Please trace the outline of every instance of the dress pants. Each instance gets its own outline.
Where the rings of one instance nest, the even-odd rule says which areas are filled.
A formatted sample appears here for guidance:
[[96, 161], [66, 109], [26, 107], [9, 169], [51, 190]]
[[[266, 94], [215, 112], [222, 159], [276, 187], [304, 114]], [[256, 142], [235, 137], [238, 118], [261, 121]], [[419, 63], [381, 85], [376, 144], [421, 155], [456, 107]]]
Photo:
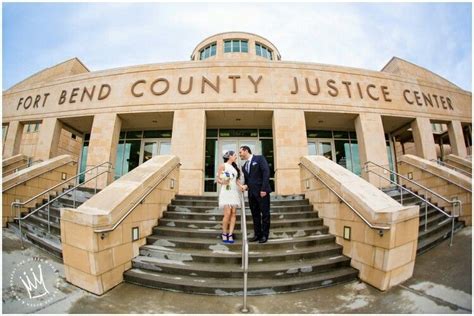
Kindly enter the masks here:
[[270, 195], [268, 194], [262, 199], [259, 192], [257, 194], [249, 192], [248, 198], [253, 220], [254, 226], [254, 236], [261, 238], [264, 237], [268, 238], [269, 234], [270, 226]]

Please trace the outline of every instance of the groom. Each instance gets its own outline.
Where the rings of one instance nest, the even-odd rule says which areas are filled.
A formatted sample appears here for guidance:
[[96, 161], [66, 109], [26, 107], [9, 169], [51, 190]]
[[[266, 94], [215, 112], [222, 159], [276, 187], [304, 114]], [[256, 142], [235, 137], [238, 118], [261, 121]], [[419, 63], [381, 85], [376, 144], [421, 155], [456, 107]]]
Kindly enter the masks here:
[[271, 189], [269, 183], [269, 167], [266, 159], [262, 156], [253, 155], [250, 148], [247, 146], [240, 146], [239, 155], [242, 160], [246, 160], [243, 166], [243, 171], [245, 178], [245, 187], [248, 191], [248, 198], [254, 225], [254, 237], [249, 241], [253, 242], [258, 240], [260, 244], [267, 242], [269, 234], [270, 224], [270, 195]]

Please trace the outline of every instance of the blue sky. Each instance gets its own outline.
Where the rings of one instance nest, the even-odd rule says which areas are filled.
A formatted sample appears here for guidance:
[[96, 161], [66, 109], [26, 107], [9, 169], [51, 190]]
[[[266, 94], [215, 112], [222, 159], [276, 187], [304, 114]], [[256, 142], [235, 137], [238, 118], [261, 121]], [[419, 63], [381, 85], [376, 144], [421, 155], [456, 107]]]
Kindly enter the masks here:
[[142, 64], [189, 60], [192, 50], [203, 38], [217, 33], [229, 31], [243, 31], [255, 33], [265, 37], [277, 46], [284, 60], [322, 63], [376, 70], [380, 70], [394, 55], [426, 68], [444, 77], [464, 89], [471, 91], [472, 53], [472, 16], [471, 3], [337, 3], [333, 4], [311, 3], [148, 3], [2, 3], [3, 56], [2, 89], [6, 89], [36, 72], [77, 56], [91, 71]]

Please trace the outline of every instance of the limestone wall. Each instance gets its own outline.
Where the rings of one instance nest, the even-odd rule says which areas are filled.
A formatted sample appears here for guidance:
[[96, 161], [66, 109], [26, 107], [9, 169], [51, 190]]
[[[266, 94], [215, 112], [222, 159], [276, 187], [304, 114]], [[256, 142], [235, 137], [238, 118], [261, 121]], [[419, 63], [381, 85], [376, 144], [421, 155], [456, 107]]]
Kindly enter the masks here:
[[[156, 156], [133, 170], [111, 184], [76, 209], [66, 208], [61, 208], [61, 237], [66, 278], [71, 283], [95, 294], [101, 295], [123, 281], [123, 272], [131, 268], [131, 261], [139, 252], [139, 247], [146, 243], [146, 237], [150, 235], [170, 202], [177, 192], [179, 185], [179, 159], [174, 156]], [[153, 190], [119, 225], [118, 223], [127, 213], [149, 190]], [[138, 240], [132, 240], [132, 230], [135, 226], [139, 228]], [[117, 224], [116, 228], [107, 232], [99, 232], [110, 228]]]
[[[13, 220], [13, 218], [19, 215], [16, 211], [11, 209], [11, 204], [16, 201], [20, 202], [24, 202], [38, 194], [45, 191], [62, 182], [75, 176], [77, 168], [77, 163], [70, 155], [62, 155], [34, 165], [28, 168], [21, 170], [16, 173], [3, 178], [2, 199], [2, 224], [4, 228], [7, 222]], [[23, 207], [32, 207], [37, 203], [41, 203], [44, 198], [48, 198], [46, 193], [33, 200]], [[53, 194], [54, 191], [61, 192], [68, 184], [60, 186], [50, 193]], [[22, 207], [21, 211], [27, 211]]]
[[[301, 159], [301, 188], [329, 229], [329, 233], [336, 235], [336, 242], [343, 246], [343, 253], [352, 259], [350, 264], [360, 271], [359, 278], [364, 281], [381, 290], [386, 290], [393, 286], [401, 283], [412, 276], [415, 262], [418, 237], [419, 213], [419, 206], [403, 206], [368, 182], [328, 159], [321, 156], [306, 156]], [[371, 228], [353, 211], [319, 180], [314, 175], [318, 176], [363, 216], [370, 224], [389, 228], [380, 235], [380, 230]], [[344, 239], [344, 230], [347, 226], [350, 230], [350, 240]]]
[[343, 113], [376, 113], [387, 116], [416, 117], [444, 120], [448, 119], [463, 122], [472, 122], [472, 96], [469, 92], [436, 83], [420, 82], [414, 79], [387, 73], [344, 67], [310, 63], [226, 60], [218, 61], [180, 62], [137, 66], [87, 73], [30, 85], [26, 87], [11, 89], [3, 93], [3, 122], [34, 120], [42, 120], [49, 117], [64, 117], [94, 115], [100, 113], [128, 113], [154, 111], [169, 111], [194, 108], [210, 110], [222, 109], [229, 110], [273, 110], [276, 104], [278, 109], [294, 109]]
[[[471, 225], [472, 221], [472, 178], [446, 167], [438, 165], [435, 161], [431, 161], [412, 155], [405, 155], [399, 158], [398, 167], [398, 172], [402, 175], [412, 180], [421, 185], [426, 187], [450, 201], [456, 199], [462, 202], [462, 209], [459, 215], [459, 219], [467, 225]], [[448, 212], [452, 212], [453, 208], [452, 204], [437, 196], [428, 192], [416, 185], [408, 181], [402, 179], [402, 184], [412, 190], [429, 197], [432, 203], [436, 203], [440, 207], [445, 208]]]

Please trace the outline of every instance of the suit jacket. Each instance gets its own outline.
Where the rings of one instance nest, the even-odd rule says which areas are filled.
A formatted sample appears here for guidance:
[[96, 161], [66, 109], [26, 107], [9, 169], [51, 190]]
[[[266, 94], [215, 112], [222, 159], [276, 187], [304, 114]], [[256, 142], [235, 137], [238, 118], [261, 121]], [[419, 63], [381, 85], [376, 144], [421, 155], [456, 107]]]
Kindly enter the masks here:
[[248, 161], [244, 164], [243, 168], [243, 172], [245, 177], [245, 182], [248, 186], [249, 190], [249, 193], [258, 194], [262, 191], [269, 193], [271, 192], [269, 181], [269, 174], [270, 176], [269, 166], [264, 156], [253, 155], [252, 160], [250, 163], [250, 171], [251, 172], [247, 173], [246, 166], [249, 162]]

